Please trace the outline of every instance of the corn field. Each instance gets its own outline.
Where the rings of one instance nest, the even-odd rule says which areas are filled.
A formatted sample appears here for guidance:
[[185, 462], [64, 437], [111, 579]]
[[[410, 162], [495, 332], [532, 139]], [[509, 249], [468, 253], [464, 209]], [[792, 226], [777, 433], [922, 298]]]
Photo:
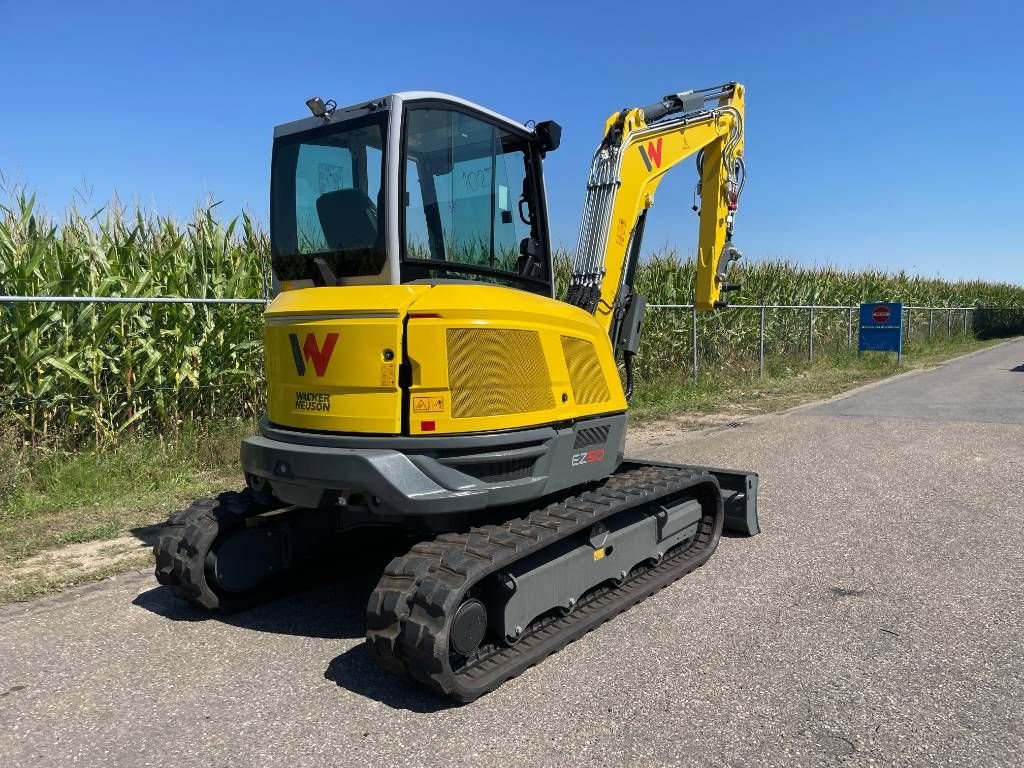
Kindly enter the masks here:
[[[259, 411], [262, 394], [262, 336], [259, 306], [164, 304], [85, 304], [6, 303], [0, 298], [0, 427], [29, 443], [102, 446], [128, 431], [175, 431], [186, 421], [221, 416], [253, 417]], [[16, 188], [0, 204], [0, 294], [246, 298], [265, 296], [270, 244], [265, 230], [246, 214], [222, 222], [211, 207], [198, 209], [186, 223], [112, 203], [88, 215], [72, 207], [59, 220], [44, 213], [23, 188]], [[957, 282], [870, 270], [855, 272], [776, 261], [741, 265], [733, 276], [743, 287], [737, 303], [846, 305], [887, 299], [916, 305], [1024, 307], [1024, 287], [975, 281]], [[688, 369], [691, 352], [689, 312], [665, 309], [648, 312], [638, 369], [639, 377], [680, 375]], [[732, 365], [757, 355], [759, 313], [733, 310], [699, 315], [701, 365]], [[638, 272], [637, 288], [653, 304], [682, 304], [691, 301], [695, 265], [670, 251], [649, 256]], [[781, 310], [769, 312], [765, 338], [769, 354], [791, 354], [807, 343], [807, 313]], [[846, 345], [846, 312], [822, 310], [815, 321], [815, 348]], [[568, 255], [559, 253], [556, 262], [557, 286], [563, 294], [568, 280]]]
[[[261, 321], [259, 306], [146, 305], [142, 304], [16, 304], [0, 302], [0, 422], [32, 441], [106, 442], [131, 429], [173, 430], [186, 420], [216, 415], [252, 415], [260, 397]], [[34, 199], [19, 189], [0, 210], [0, 285], [5, 293], [28, 295], [255, 297], [262, 295], [265, 262], [270, 247], [265, 233], [246, 215], [221, 224], [210, 209], [199, 209], [187, 224], [110, 205], [88, 216], [72, 208], [59, 224], [36, 210]]]

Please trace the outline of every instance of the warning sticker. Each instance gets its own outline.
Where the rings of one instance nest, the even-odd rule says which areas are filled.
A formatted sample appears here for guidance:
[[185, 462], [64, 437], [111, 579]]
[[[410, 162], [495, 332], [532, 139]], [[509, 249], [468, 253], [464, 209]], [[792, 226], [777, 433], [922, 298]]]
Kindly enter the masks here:
[[616, 235], [616, 240], [618, 244], [623, 246], [627, 243], [629, 232], [626, 222], [622, 217], [617, 220]]
[[381, 386], [390, 387], [394, 387], [396, 383], [396, 367], [394, 363], [384, 363], [381, 365], [380, 384]]
[[431, 396], [429, 397], [413, 397], [413, 412], [417, 414], [428, 413], [439, 413], [444, 411], [444, 397]]

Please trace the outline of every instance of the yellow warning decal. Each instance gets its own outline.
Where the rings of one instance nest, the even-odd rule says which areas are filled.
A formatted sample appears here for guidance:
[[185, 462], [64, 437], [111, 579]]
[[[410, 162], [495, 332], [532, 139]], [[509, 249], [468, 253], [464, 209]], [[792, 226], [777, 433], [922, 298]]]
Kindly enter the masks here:
[[380, 385], [386, 387], [394, 387], [396, 383], [396, 366], [392, 363], [383, 363], [381, 366]]
[[626, 219], [620, 218], [617, 220], [616, 235], [617, 244], [624, 246], [628, 240], [630, 232], [625, 220]]
[[605, 557], [606, 551], [604, 547], [602, 547], [595, 549], [593, 556], [594, 562], [602, 559]]
[[413, 397], [413, 413], [417, 414], [428, 413], [440, 413], [444, 411], [444, 397], [429, 396], [431, 397]]

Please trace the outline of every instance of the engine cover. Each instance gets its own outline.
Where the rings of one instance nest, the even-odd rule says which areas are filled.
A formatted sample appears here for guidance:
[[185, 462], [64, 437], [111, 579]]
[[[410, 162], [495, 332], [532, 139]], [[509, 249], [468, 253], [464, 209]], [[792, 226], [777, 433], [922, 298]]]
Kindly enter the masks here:
[[421, 435], [482, 433], [574, 421], [585, 417], [623, 412], [626, 406], [609, 339], [591, 314], [559, 301], [510, 288], [469, 282], [383, 286], [353, 286], [303, 289], [280, 294], [267, 310], [265, 336], [268, 383], [268, 421], [281, 426], [328, 432]]

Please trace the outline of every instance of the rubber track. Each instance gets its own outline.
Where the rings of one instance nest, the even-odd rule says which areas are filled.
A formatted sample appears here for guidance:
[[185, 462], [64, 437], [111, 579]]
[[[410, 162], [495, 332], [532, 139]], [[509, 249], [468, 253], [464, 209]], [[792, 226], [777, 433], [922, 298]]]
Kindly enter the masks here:
[[208, 582], [205, 567], [206, 556], [218, 536], [231, 529], [244, 525], [246, 519], [267, 512], [275, 507], [257, 499], [250, 489], [239, 492], [225, 492], [216, 497], [199, 499], [183, 510], [172, 515], [164, 527], [154, 547], [154, 554], [156, 562], [155, 575], [160, 584], [169, 586], [174, 593], [194, 604], [210, 610], [234, 611], [265, 599], [266, 592], [258, 588], [248, 593], [226, 596], [214, 590]]
[[[393, 559], [370, 597], [367, 610], [367, 640], [371, 653], [386, 670], [418, 681], [465, 703], [491, 690], [652, 593], [703, 564], [717, 547], [724, 517], [718, 481], [709, 473], [673, 467], [643, 466], [614, 474], [594, 489], [502, 524], [473, 528], [469, 532], [443, 534], [431, 541], [415, 544], [406, 555]], [[448, 646], [449, 619], [473, 586], [511, 563], [627, 509], [651, 504], [666, 497], [688, 495], [700, 498], [705, 511], [696, 536], [651, 568], [639, 569], [616, 587], [597, 591], [565, 617], [534, 623], [512, 647], [498, 646], [496, 651], [463, 667], [452, 669]]]

